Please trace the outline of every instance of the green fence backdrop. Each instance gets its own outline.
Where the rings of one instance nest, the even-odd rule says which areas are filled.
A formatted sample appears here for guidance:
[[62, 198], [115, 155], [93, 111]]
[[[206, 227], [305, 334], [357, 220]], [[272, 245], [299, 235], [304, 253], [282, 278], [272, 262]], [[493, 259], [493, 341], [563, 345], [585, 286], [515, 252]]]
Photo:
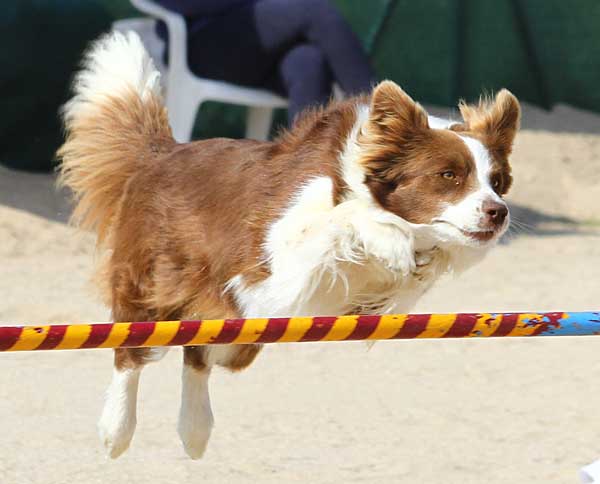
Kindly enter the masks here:
[[[474, 99], [483, 91], [507, 86], [523, 100], [548, 108], [559, 101], [600, 112], [600, 1], [592, 0], [335, 0], [369, 51], [379, 76], [395, 80], [420, 102], [450, 106], [455, 105], [458, 98]], [[67, 97], [69, 81], [87, 43], [109, 27], [114, 19], [138, 15], [126, 0], [4, 0], [0, 15], [0, 113], [0, 162], [25, 169], [49, 169], [61, 137], [57, 110]], [[196, 129], [196, 136], [241, 136], [243, 129], [243, 109], [210, 104], [203, 108]]]

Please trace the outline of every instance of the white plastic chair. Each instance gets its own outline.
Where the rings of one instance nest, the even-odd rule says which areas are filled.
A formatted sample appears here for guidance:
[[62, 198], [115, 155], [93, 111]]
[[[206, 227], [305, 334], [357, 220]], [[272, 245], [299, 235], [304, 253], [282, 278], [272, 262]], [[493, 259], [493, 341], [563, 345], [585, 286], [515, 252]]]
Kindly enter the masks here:
[[[246, 138], [264, 140], [268, 138], [273, 116], [273, 109], [287, 107], [287, 100], [266, 90], [242, 87], [225, 82], [196, 77], [190, 70], [187, 63], [187, 34], [185, 21], [182, 16], [166, 9], [149, 0], [131, 0], [132, 4], [139, 10], [155, 18], [138, 18], [121, 20], [113, 23], [113, 29], [120, 31], [134, 30], [138, 33], [157, 67], [161, 72], [166, 90], [166, 100], [171, 126], [175, 139], [180, 142], [190, 141], [197, 112], [202, 103], [209, 100], [232, 104], [248, 106], [248, 112], [246, 122]], [[160, 19], [167, 24], [169, 39], [169, 66], [165, 66], [162, 60], [165, 45], [155, 32], [156, 19]]]

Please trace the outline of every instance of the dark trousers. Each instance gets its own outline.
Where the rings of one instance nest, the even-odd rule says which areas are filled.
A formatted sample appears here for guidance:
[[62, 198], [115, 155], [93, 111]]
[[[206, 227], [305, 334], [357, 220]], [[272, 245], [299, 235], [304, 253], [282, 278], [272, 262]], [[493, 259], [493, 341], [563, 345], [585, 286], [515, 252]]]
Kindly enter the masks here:
[[357, 38], [335, 7], [326, 0], [259, 0], [253, 4], [245, 6], [218, 17], [192, 34], [188, 40], [188, 61], [191, 69], [197, 76], [222, 80], [246, 86], [267, 88], [289, 98], [288, 118], [291, 123], [297, 113], [306, 107], [328, 102], [332, 91], [332, 83], [336, 82], [349, 95], [368, 91], [374, 80], [374, 75], [366, 55]]

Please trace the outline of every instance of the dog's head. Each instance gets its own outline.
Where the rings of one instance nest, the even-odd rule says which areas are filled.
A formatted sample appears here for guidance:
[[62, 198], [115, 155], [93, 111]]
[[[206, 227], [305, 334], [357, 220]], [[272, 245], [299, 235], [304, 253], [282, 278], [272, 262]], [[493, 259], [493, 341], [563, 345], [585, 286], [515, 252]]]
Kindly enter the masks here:
[[367, 173], [366, 182], [372, 194], [381, 206], [413, 224], [426, 225], [437, 241], [449, 245], [457, 245], [483, 248], [494, 244], [507, 229], [509, 222], [509, 210], [503, 198], [512, 184], [511, 169], [508, 159], [520, 121], [520, 107], [516, 98], [507, 90], [501, 90], [493, 100], [483, 100], [477, 105], [459, 105], [464, 121], [439, 130], [432, 128], [425, 110], [393, 82], [385, 81], [376, 87], [372, 95], [368, 121], [364, 126], [358, 140], [361, 147], [361, 162]]

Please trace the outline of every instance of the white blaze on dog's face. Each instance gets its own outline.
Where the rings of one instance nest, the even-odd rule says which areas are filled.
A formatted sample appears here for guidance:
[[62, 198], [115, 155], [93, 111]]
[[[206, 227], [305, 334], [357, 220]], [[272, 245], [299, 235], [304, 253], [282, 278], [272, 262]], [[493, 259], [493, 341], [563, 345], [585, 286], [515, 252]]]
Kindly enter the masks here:
[[429, 226], [439, 242], [477, 247], [484, 247], [496, 242], [507, 229], [509, 222], [508, 207], [502, 198], [512, 183], [511, 171], [508, 159], [519, 124], [520, 112], [518, 100], [506, 90], [501, 90], [493, 101], [482, 101], [476, 106], [460, 105], [464, 122], [440, 129], [430, 128], [427, 113], [394, 83], [386, 81], [376, 87], [372, 97], [369, 119], [358, 139], [362, 149], [361, 161], [367, 172], [366, 183], [381, 206], [412, 223]]

